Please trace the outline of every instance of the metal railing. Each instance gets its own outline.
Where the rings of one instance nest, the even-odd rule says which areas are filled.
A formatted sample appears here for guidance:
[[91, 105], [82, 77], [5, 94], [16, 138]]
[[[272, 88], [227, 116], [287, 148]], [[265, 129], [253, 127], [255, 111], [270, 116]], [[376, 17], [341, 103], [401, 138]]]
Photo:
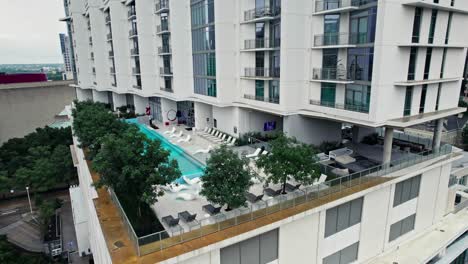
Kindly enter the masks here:
[[140, 68], [133, 67], [132, 70], [132, 74], [137, 75], [141, 73]]
[[111, 67], [110, 69], [110, 73], [113, 74], [117, 73], [115, 72], [115, 68]]
[[129, 32], [129, 37], [136, 37], [138, 33], [136, 28], [132, 29], [130, 29]]
[[109, 33], [107, 35], [107, 41], [111, 41], [112, 39], [112, 35], [113, 34]]
[[163, 91], [173, 93], [174, 92], [172, 88], [160, 87], [160, 90]]
[[172, 46], [166, 45], [161, 46], [163, 47], [158, 47], [158, 54], [170, 54], [172, 52], [171, 47]]
[[348, 75], [346, 69], [328, 68], [314, 68], [313, 70], [313, 74], [312, 78], [315, 80], [327, 80], [346, 81], [351, 81], [351, 80]]
[[157, 4], [156, 2], [155, 9], [155, 13], [160, 13], [166, 10], [169, 10], [169, 0], [160, 0]]
[[[405, 171], [399, 174], [396, 172], [414, 165], [452, 153], [452, 147], [447, 145], [440, 147], [439, 151], [427, 151], [399, 160], [393, 161], [389, 164], [378, 165], [359, 172], [344, 176], [340, 176], [333, 173], [334, 168], [326, 165], [320, 165], [321, 172], [332, 177], [336, 177], [322, 184], [307, 186], [294, 192], [283, 194], [265, 201], [261, 201], [246, 207], [240, 207], [228, 212], [225, 211], [215, 215], [203, 218], [198, 220], [186, 230], [179, 226], [178, 227], [135, 238], [135, 233], [118, 200], [117, 196], [110, 194], [115, 204], [119, 209], [122, 220], [137, 251], [140, 256], [163, 250], [169, 247], [221, 231], [227, 228], [242, 224], [286, 209], [295, 207], [302, 204], [320, 199], [324, 201], [331, 195], [342, 193], [350, 188], [364, 185], [368, 186], [377, 185], [387, 181], [407, 174]], [[468, 204], [464, 203], [457, 207], [466, 207]], [[343, 196], [337, 195], [334, 199], [339, 199]], [[350, 195], [348, 190], [344, 195]], [[392, 173], [392, 177], [385, 177]], [[357, 188], [356, 192], [362, 191]]]
[[244, 41], [244, 49], [249, 50], [247, 49], [252, 49], [271, 48], [276, 48], [280, 47], [280, 39], [278, 38], [274, 38], [276, 39], [249, 39]]
[[109, 57], [114, 57], [114, 52], [113, 51], [109, 51]]
[[157, 26], [157, 33], [161, 33], [164, 32], [169, 31], [169, 23], [164, 23], [162, 24]]
[[109, 15], [108, 15], [106, 16], [105, 17], [105, 23], [107, 24], [111, 22], [111, 19]]
[[468, 207], [468, 200], [464, 200], [466, 201], [460, 203], [456, 205], [455, 204], [454, 211], [452, 212], [457, 213], [462, 210]]
[[160, 67], [160, 74], [168, 75], [172, 75], [172, 68], [168, 67]]
[[359, 7], [360, 3], [364, 1], [361, 0], [324, 0], [320, 1], [316, 1], [315, 4], [315, 12], [318, 12], [332, 10], [341, 8], [352, 7]]
[[271, 98], [269, 97], [259, 96], [244, 94], [244, 98], [246, 99], [259, 101], [266, 102], [270, 103], [279, 104], [279, 98], [274, 98], [276, 97]]
[[265, 7], [261, 8], [255, 8], [244, 12], [244, 21], [248, 21], [261, 18], [268, 17], [275, 17], [280, 15], [281, 13], [281, 7], [277, 7], [273, 8], [269, 7]]
[[139, 53], [139, 49], [137, 48], [132, 48], [130, 51], [131, 55], [138, 55]]
[[279, 67], [275, 68], [260, 68], [256, 67], [258, 68], [244, 68], [244, 76], [247, 77], [253, 77], [272, 78], [279, 78], [280, 76], [280, 69]]
[[348, 33], [327, 33], [323, 34], [319, 34], [314, 36], [314, 46], [323, 46], [342, 45], [347, 45], [351, 43], [351, 35]]
[[[428, 149], [432, 147], [432, 138], [423, 137], [419, 136], [416, 136], [404, 133], [400, 133], [395, 131], [393, 134], [393, 139], [404, 141], [421, 145], [425, 145], [423, 146]], [[384, 133], [385, 133], [383, 129], [379, 129], [377, 132], [380, 137], [384, 137]]]
[[370, 107], [361, 105], [343, 104], [338, 103], [323, 101], [313, 100], [309, 100], [309, 104], [314, 105], [332, 108], [344, 110], [358, 112], [363, 113], [367, 113], [369, 112], [369, 108]]

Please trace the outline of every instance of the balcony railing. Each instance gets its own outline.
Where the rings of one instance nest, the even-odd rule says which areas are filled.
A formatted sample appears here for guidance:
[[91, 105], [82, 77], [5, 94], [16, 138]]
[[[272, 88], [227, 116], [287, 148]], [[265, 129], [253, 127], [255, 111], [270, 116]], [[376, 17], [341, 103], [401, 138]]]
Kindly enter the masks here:
[[352, 81], [349, 77], [346, 69], [328, 68], [314, 68], [313, 71], [313, 77], [311, 77], [315, 80], [324, 80], [343, 81]]
[[139, 49], [138, 48], [134, 48], [130, 50], [131, 55], [138, 55], [139, 53]]
[[[397, 173], [409, 167], [450, 154], [453, 148], [449, 145], [445, 145], [436, 151], [427, 151], [412, 155], [399, 160], [395, 160], [390, 163], [378, 165], [346, 176], [338, 176], [331, 172], [334, 167], [320, 166], [321, 172], [326, 175], [330, 175], [331, 179], [321, 184], [305, 186], [295, 192], [280, 195], [264, 201], [260, 201], [252, 205], [237, 208], [230, 211], [222, 211], [216, 215], [203, 217], [196, 222], [188, 231], [180, 227], [177, 231], [165, 230], [144, 236], [137, 236], [116, 194], [110, 189], [112, 201], [118, 208], [120, 217], [138, 255], [141, 256], [167, 249], [167, 248], [209, 235], [223, 230], [259, 219], [279, 212], [293, 208], [297, 208], [299, 213], [305, 209], [297, 207], [303, 205], [307, 208], [315, 208], [325, 204], [379, 185], [407, 173]], [[459, 205], [456, 209], [460, 210], [468, 206], [468, 202]], [[393, 173], [392, 177], [386, 177]]]
[[171, 47], [172, 46], [164, 45], [166, 46], [158, 47], [158, 54], [170, 54], [172, 52]]
[[313, 100], [309, 100], [310, 105], [314, 105], [326, 107], [338, 109], [352, 111], [354, 112], [367, 113], [369, 112], [369, 106], [357, 105], [347, 104], [343, 104], [332, 102]]
[[274, 39], [253, 39], [245, 40], [244, 43], [244, 49], [248, 50], [249, 49], [261, 49], [272, 48], [276, 48], [280, 47], [280, 39], [278, 38]]
[[135, 9], [132, 9], [128, 10], [128, 19], [132, 19], [131, 18], [136, 16], [136, 10]]
[[169, 23], [164, 23], [162, 24], [157, 26], [157, 33], [160, 33], [169, 31]]
[[369, 42], [368, 33], [328, 33], [326, 34], [314, 35], [314, 47], [325, 46], [348, 45], [365, 44]]
[[137, 29], [135, 28], [130, 30], [129, 31], [129, 37], [136, 37], [138, 34]]
[[172, 68], [166, 67], [161, 67], [160, 70], [160, 74], [168, 75], [172, 75]]
[[114, 52], [113, 51], [109, 51], [109, 57], [114, 57]]
[[359, 7], [360, 3], [364, 1], [360, 0], [324, 0], [322, 1], [316, 1], [315, 4], [315, 12], [320, 12], [325, 11], [332, 10], [349, 7]]
[[109, 15], [108, 14], [105, 18], [105, 22], [106, 24], [110, 23], [111, 19]]
[[246, 94], [244, 94], [244, 98], [246, 99], [259, 101], [266, 102], [270, 103], [279, 104], [279, 98], [274, 97], [272, 98], [262, 96], [258, 96]]
[[166, 11], [170, 10], [169, 9], [169, 0], [160, 0], [157, 4], [156, 2], [155, 9], [155, 13], [160, 13]]
[[173, 93], [174, 92], [172, 88], [160, 87], [160, 90], [163, 91]]
[[112, 39], [112, 35], [113, 34], [109, 33], [107, 35], [107, 41], [111, 41]]
[[113, 74], [117, 73], [115, 72], [115, 68], [111, 67], [110, 69], [110, 73]]
[[244, 21], [248, 21], [267, 17], [275, 17], [280, 15], [281, 13], [281, 7], [272, 8], [270, 7], [264, 7], [262, 8], [257, 8], [249, 10], [244, 12]]
[[140, 68], [133, 67], [132, 70], [132, 74], [134, 75], [138, 75], [142, 72], [140, 72]]
[[280, 69], [279, 67], [277, 68], [271, 68], [273, 69], [265, 68], [245, 68], [244, 71], [244, 76], [247, 77], [253, 77], [272, 78], [279, 78], [280, 76]]

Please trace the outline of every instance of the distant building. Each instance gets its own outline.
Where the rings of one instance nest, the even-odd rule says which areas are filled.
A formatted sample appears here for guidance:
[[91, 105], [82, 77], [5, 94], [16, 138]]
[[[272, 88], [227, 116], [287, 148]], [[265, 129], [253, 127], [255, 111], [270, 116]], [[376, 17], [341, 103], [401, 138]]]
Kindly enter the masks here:
[[0, 84], [8, 84], [19, 83], [40, 82], [44, 82], [48, 81], [46, 73], [42, 72], [43, 73], [19, 73], [9, 74], [1, 72], [0, 73]]
[[62, 251], [62, 240], [61, 235], [62, 231], [61, 220], [59, 213], [55, 213], [50, 219], [50, 223], [46, 232], [44, 235], [44, 252], [48, 255], [52, 257], [58, 256], [61, 255]]
[[60, 33], [59, 36], [60, 40], [61, 50], [64, 62], [64, 69], [63, 78], [64, 80], [68, 80], [73, 79], [73, 70], [72, 59], [73, 61], [70, 43], [70, 39], [69, 39], [68, 35], [64, 34], [65, 33]]

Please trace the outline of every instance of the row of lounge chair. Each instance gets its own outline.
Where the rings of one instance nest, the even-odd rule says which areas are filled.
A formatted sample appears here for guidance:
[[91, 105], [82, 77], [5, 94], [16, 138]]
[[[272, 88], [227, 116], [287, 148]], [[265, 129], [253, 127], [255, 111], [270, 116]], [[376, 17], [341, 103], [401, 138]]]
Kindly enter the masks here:
[[[178, 225], [181, 218], [185, 223], [190, 224], [188, 223], [197, 222], [196, 218], [197, 214], [192, 214], [187, 211], [185, 211], [178, 213], [178, 218], [175, 218], [171, 215], [166, 216], [162, 218], [162, 221], [168, 225], [169, 227], [173, 227]], [[211, 215], [215, 215], [219, 213], [220, 213], [222, 207], [220, 206], [215, 206], [211, 204], [207, 204], [202, 207], [202, 209], [206, 212]]]
[[191, 141], [191, 135], [187, 135], [185, 138], [181, 138], [184, 136], [184, 133], [181, 129], [178, 133], [175, 127], [173, 127], [172, 130], [166, 131], [162, 133], [165, 134], [169, 136], [169, 138], [178, 138], [178, 140], [174, 142], [179, 143], [186, 143], [190, 141]]
[[257, 159], [259, 155], [264, 155], [268, 154], [268, 151], [264, 150], [260, 149], [262, 148], [257, 148], [254, 153], [246, 155], [245, 157], [248, 158], [253, 158]]
[[225, 144], [228, 146], [234, 146], [237, 140], [238, 139], [213, 128], [211, 128], [205, 127], [205, 129], [199, 133], [199, 135], [213, 142], [221, 144]]

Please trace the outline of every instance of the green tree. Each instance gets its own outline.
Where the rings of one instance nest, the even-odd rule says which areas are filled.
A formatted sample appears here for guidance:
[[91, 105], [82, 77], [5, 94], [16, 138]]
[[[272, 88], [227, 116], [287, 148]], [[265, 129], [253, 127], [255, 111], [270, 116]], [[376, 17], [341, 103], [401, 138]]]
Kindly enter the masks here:
[[314, 180], [319, 177], [321, 173], [316, 157], [317, 151], [314, 147], [298, 142], [294, 139], [281, 134], [278, 138], [270, 142], [271, 150], [268, 155], [261, 155], [257, 161], [257, 166], [263, 169], [268, 176], [267, 179], [267, 183], [271, 182], [276, 184], [281, 183], [282, 185], [282, 194], [286, 193], [285, 189], [287, 181], [293, 178], [298, 182], [304, 184], [312, 184]]
[[113, 188], [117, 194], [124, 194], [128, 197], [132, 197], [138, 200], [138, 214], [141, 215], [141, 202], [151, 204], [157, 201], [157, 197], [164, 194], [162, 190], [158, 186], [170, 183], [182, 175], [181, 174], [176, 160], [169, 160], [169, 152], [161, 147], [160, 141], [152, 141], [139, 131], [137, 127], [133, 125], [127, 125], [128, 127], [118, 135], [112, 134], [108, 134], [102, 138], [102, 144], [101, 148], [93, 161], [93, 167], [100, 175], [100, 179], [96, 184], [97, 187], [105, 186]]
[[214, 150], [207, 162], [204, 176], [202, 177], [203, 187], [201, 194], [205, 196], [209, 202], [221, 205], [227, 204], [227, 210], [245, 205], [246, 200], [245, 195], [249, 188], [252, 184], [251, 179], [253, 175], [248, 165], [248, 160], [239, 158], [238, 155], [224, 145], [219, 148]]

